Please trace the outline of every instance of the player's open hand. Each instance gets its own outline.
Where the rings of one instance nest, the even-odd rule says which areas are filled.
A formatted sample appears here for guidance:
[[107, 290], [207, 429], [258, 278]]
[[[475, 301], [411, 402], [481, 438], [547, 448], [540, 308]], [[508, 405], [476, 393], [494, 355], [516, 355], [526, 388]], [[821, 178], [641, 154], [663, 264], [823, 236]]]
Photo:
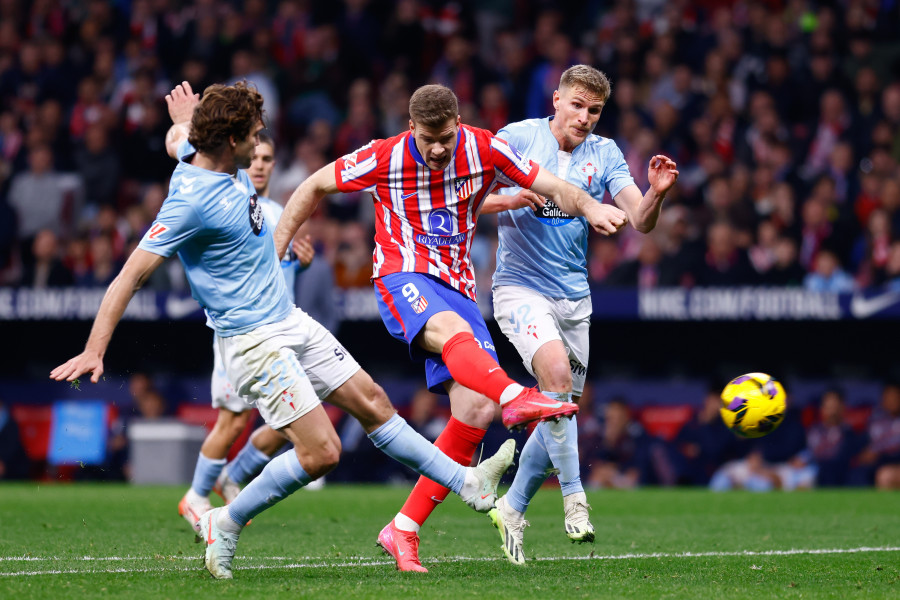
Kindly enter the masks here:
[[303, 268], [307, 268], [313, 261], [315, 253], [311, 238], [308, 234], [304, 236], [295, 238], [292, 242], [291, 247], [298, 260]]
[[601, 204], [597, 203], [586, 217], [594, 230], [606, 236], [613, 234], [626, 225], [628, 221], [626, 213], [618, 207], [608, 204]]
[[656, 193], [663, 195], [674, 185], [678, 178], [679, 173], [676, 163], [664, 155], [655, 155], [650, 160], [648, 168], [648, 181]]
[[59, 381], [65, 380], [72, 381], [79, 378], [86, 373], [92, 373], [91, 380], [94, 383], [98, 383], [104, 371], [102, 358], [95, 353], [86, 351], [69, 360], [51, 371], [50, 378]]
[[190, 123], [195, 106], [199, 103], [199, 94], [194, 93], [190, 85], [186, 80], [180, 84], [176, 85], [170, 93], [165, 96], [169, 114], [174, 124]]

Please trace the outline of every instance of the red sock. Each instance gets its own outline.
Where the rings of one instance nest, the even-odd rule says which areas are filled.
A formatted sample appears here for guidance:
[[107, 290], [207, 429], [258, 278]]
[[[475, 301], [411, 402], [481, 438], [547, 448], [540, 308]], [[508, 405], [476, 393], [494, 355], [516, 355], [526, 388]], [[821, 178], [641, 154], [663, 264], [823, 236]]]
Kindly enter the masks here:
[[464, 386], [472, 390], [483, 394], [498, 404], [501, 395], [508, 386], [517, 383], [510, 378], [489, 353], [481, 348], [472, 333], [464, 332], [455, 335], [445, 343], [442, 353], [442, 358], [454, 380]]
[[[467, 425], [451, 417], [447, 425], [433, 445], [441, 450], [454, 461], [465, 466], [470, 465], [476, 449], [484, 437], [486, 430]], [[423, 476], [421, 476], [400, 512], [421, 526], [433, 511], [446, 497], [450, 493], [448, 489]]]

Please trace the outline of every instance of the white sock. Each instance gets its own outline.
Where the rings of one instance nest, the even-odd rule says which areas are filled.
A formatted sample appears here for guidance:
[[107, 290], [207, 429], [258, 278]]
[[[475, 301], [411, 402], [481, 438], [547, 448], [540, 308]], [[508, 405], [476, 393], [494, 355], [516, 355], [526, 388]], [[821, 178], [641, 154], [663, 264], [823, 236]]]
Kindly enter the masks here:
[[240, 533], [242, 529], [242, 526], [234, 521], [230, 516], [227, 509], [218, 511], [216, 524], [219, 528], [230, 533]]
[[191, 487], [188, 491], [186, 495], [188, 503], [193, 504], [206, 502], [209, 503], [208, 496], [203, 496], [199, 494]]
[[510, 385], [502, 392], [499, 404], [502, 406], [506, 404], [512, 400], [520, 394], [525, 389], [522, 385], [515, 383]]
[[465, 470], [465, 476], [463, 484], [459, 494], [462, 498], [466, 498], [472, 495], [479, 490], [479, 480], [475, 477], [473, 468], [467, 467]]
[[398, 513], [394, 519], [394, 525], [398, 530], [402, 531], [418, 533], [420, 525], [402, 513]]

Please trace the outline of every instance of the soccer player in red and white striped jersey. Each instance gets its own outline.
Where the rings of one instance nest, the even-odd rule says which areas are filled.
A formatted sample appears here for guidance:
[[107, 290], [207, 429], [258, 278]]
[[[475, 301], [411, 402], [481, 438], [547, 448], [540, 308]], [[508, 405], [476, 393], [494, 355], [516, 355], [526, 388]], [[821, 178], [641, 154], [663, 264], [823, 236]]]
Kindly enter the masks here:
[[[493, 342], [477, 306], [474, 273], [469, 254], [479, 212], [507, 210], [532, 202], [519, 195], [485, 203], [487, 196], [501, 184], [530, 189], [552, 200], [567, 213], [585, 216], [594, 229], [609, 236], [625, 225], [627, 218], [620, 208], [603, 204], [524, 157], [490, 132], [460, 124], [456, 94], [442, 85], [429, 85], [419, 88], [410, 99], [410, 130], [390, 139], [376, 140], [320, 169], [297, 188], [289, 201], [275, 232], [276, 251], [281, 253], [324, 195], [340, 192], [369, 191], [375, 203], [376, 227], [373, 275], [381, 315], [391, 335], [409, 343], [411, 357], [424, 361], [429, 389], [450, 395], [452, 418], [434, 445], [462, 464], [469, 464], [494, 415], [494, 403], [501, 404], [503, 422], [508, 428], [521, 427], [530, 422], [568, 417], [578, 412], [575, 404], [553, 400], [514, 382], [498, 364]], [[378, 543], [397, 560], [399, 570], [426, 571], [418, 559], [418, 529], [449, 491], [422, 477], [398, 515], [380, 533]]]

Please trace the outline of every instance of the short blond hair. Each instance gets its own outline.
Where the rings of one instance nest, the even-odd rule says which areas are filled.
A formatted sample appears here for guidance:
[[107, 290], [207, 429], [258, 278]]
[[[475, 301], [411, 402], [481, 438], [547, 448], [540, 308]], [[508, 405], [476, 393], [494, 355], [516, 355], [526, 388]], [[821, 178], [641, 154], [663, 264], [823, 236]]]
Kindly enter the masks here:
[[571, 67], [564, 72], [560, 78], [559, 89], [575, 87], [581, 87], [585, 89], [590, 93], [598, 95], [605, 104], [611, 94], [611, 85], [609, 80], [604, 73], [592, 67], [583, 64], [579, 64]]
[[409, 107], [410, 117], [414, 123], [428, 127], [436, 127], [444, 124], [450, 119], [456, 119], [459, 113], [458, 108], [458, 101], [454, 92], [445, 86], [437, 84], [430, 84], [418, 88], [410, 98]]

